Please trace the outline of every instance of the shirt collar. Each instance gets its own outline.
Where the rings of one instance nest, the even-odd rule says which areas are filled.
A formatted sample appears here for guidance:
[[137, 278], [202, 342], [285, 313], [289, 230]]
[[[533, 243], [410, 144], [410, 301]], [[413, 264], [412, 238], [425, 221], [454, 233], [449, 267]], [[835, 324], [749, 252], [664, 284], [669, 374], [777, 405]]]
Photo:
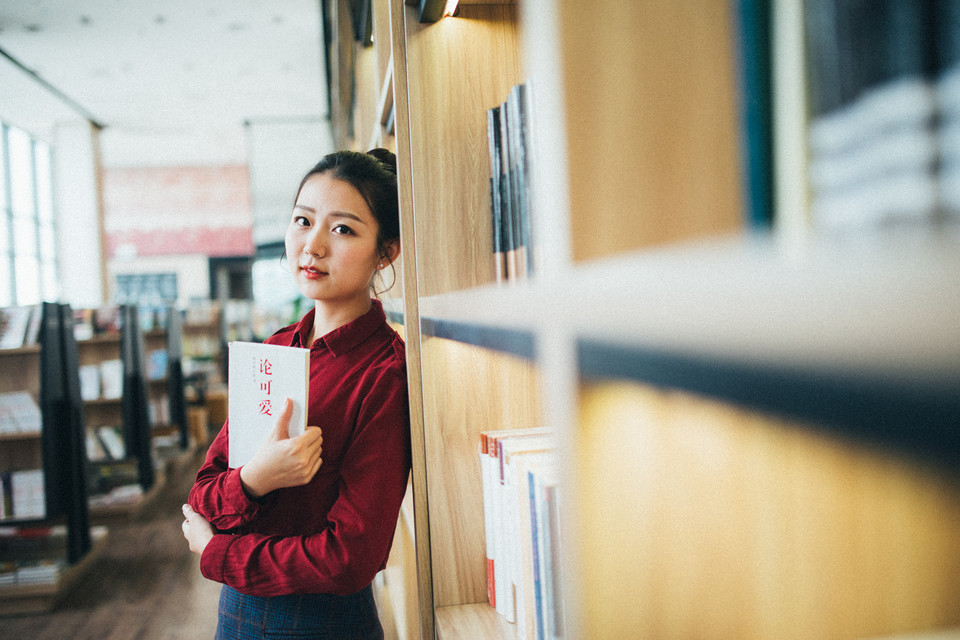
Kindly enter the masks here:
[[[322, 343], [336, 356], [350, 351], [369, 337], [386, 322], [386, 317], [380, 301], [375, 299], [371, 299], [371, 309], [363, 315], [319, 338], [315, 344]], [[312, 308], [301, 320], [296, 327], [296, 339], [301, 347], [307, 344], [310, 332], [313, 326], [316, 308]]]

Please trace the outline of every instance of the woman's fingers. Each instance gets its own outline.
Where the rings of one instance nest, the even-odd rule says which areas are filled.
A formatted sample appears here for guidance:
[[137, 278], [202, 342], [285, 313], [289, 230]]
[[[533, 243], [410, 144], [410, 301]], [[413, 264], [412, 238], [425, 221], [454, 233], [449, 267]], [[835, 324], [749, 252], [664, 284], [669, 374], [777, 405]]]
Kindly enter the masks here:
[[293, 409], [293, 403], [290, 398], [286, 398], [281, 411], [274, 425], [274, 429], [271, 435], [274, 439], [279, 440], [285, 439], [289, 437], [289, 424]]

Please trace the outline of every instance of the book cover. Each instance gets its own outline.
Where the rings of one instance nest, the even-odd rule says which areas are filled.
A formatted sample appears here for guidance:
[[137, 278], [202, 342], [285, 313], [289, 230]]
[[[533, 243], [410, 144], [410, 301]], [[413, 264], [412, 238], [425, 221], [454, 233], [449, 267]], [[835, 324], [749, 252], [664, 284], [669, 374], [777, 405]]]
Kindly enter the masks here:
[[0, 349], [11, 349], [18, 348], [23, 346], [33, 307], [21, 306], [19, 307], [8, 307], [0, 310]]
[[80, 384], [80, 389], [81, 399], [85, 401], [91, 401], [99, 399], [101, 394], [101, 371], [99, 365], [93, 364], [79, 366], [78, 372]]
[[39, 433], [42, 428], [42, 420], [39, 406], [30, 393], [25, 390], [0, 394], [0, 433]]
[[294, 437], [303, 433], [306, 427], [309, 369], [309, 349], [257, 343], [235, 341], [228, 344], [228, 364], [229, 467], [236, 468], [248, 462], [273, 428], [286, 398], [293, 400], [293, 411], [289, 426], [289, 436]]
[[124, 368], [123, 361], [118, 358], [103, 361], [99, 363], [100, 371], [100, 397], [104, 399], [120, 399], [123, 394]]
[[42, 518], [46, 515], [44, 478], [42, 469], [11, 471], [10, 479], [12, 498], [12, 514], [14, 518], [21, 519]]

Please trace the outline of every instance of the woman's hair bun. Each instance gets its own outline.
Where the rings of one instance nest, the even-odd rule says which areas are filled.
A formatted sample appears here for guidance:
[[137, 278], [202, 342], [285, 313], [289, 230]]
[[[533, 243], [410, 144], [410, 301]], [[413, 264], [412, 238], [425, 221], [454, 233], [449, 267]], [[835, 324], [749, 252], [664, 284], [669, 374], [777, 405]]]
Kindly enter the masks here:
[[396, 174], [397, 167], [397, 163], [395, 154], [384, 148], [374, 148], [367, 152], [370, 155], [376, 158], [389, 167], [392, 173]]

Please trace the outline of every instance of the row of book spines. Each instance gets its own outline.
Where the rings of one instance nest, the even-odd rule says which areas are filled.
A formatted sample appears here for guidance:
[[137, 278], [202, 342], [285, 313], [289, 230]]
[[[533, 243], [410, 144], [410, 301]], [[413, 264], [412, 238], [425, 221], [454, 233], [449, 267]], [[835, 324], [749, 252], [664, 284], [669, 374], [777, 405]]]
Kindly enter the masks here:
[[487, 110], [487, 133], [491, 171], [490, 186], [494, 268], [496, 281], [522, 280], [533, 272], [533, 262], [530, 254], [531, 246], [531, 212], [529, 184], [528, 146], [529, 142], [526, 107], [526, 88], [524, 84], [518, 84], [511, 88], [505, 101]]
[[559, 520], [557, 516], [558, 490], [554, 472], [553, 432], [548, 428], [488, 431], [481, 434], [479, 448], [483, 478], [485, 531], [487, 543], [488, 602], [509, 621], [517, 624], [518, 637], [530, 640], [562, 636], [562, 615], [559, 594]]
[[811, 105], [814, 115], [831, 111], [855, 100], [872, 87], [902, 76], [935, 77], [960, 60], [960, 8], [954, 0], [875, 0], [871, 2], [856, 0], [809, 0], [804, 5], [805, 27], [809, 65]]

